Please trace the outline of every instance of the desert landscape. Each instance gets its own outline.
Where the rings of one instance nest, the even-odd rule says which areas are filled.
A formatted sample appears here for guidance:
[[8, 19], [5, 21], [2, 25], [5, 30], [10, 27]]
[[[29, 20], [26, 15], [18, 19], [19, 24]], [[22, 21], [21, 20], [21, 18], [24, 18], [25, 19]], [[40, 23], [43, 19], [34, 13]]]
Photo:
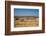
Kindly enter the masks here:
[[14, 27], [34, 27], [38, 26], [39, 22], [39, 18], [36, 16], [14, 16]]
[[30, 8], [30, 9], [26, 7], [27, 8], [14, 8], [14, 27], [37, 27], [39, 24], [39, 9], [34, 9]]

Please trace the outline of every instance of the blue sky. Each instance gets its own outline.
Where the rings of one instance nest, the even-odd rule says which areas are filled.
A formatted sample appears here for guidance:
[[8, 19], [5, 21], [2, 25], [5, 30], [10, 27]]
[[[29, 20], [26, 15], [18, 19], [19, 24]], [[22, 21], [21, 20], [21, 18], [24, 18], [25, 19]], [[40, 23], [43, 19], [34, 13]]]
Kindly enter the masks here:
[[18, 8], [14, 8], [14, 16], [38, 16], [39, 14], [39, 9], [28, 9]]

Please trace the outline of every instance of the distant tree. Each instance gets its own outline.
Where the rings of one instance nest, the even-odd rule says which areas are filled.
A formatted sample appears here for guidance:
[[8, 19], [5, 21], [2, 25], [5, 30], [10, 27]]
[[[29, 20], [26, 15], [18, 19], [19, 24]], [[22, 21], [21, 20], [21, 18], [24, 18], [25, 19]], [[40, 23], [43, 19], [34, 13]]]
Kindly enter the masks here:
[[16, 20], [19, 20], [19, 18], [16, 18]]

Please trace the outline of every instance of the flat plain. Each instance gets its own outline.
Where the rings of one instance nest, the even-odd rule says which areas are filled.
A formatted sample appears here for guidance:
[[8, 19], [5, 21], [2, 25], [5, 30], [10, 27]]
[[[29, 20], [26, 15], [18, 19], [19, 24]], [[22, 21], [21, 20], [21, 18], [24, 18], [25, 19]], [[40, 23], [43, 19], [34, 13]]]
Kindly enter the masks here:
[[14, 16], [14, 27], [34, 27], [38, 26], [39, 22], [39, 17], [35, 16]]

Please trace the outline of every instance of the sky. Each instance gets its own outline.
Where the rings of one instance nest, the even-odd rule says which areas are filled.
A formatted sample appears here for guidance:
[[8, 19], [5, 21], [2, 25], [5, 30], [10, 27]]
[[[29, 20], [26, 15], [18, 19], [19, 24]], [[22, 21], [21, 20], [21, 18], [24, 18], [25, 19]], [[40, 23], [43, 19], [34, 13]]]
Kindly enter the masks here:
[[14, 8], [14, 16], [38, 16], [39, 14], [39, 9], [28, 9], [18, 8]]

